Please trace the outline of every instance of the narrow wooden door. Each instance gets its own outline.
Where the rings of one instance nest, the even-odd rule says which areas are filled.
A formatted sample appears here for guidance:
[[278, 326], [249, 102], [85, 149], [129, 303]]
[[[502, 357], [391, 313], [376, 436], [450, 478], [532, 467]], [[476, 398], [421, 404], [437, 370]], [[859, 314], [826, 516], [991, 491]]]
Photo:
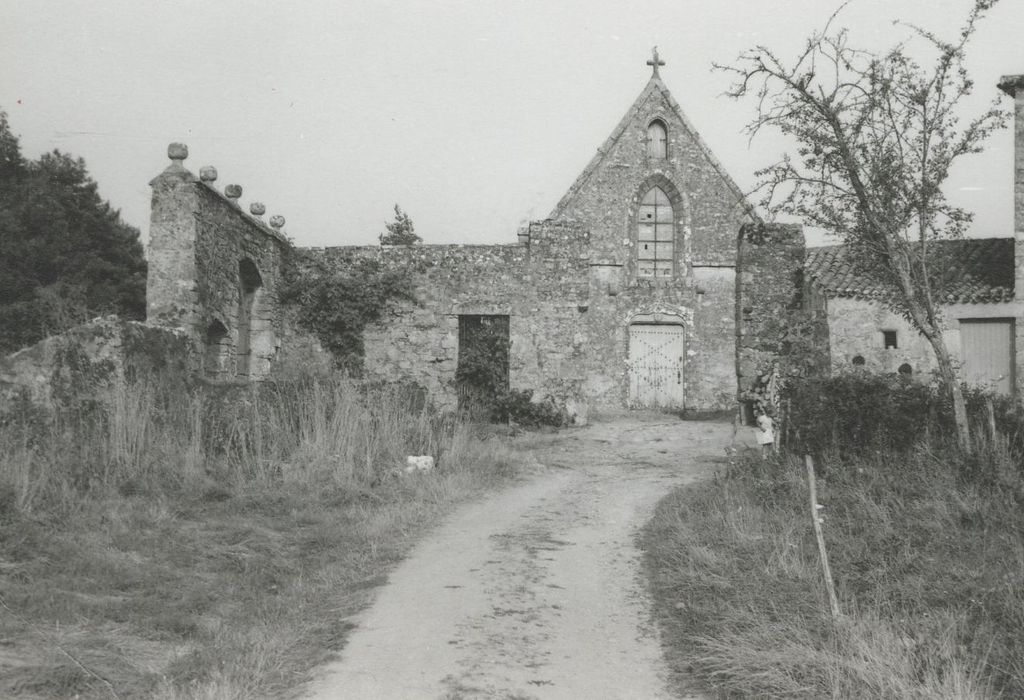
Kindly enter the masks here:
[[962, 373], [964, 381], [969, 384], [990, 386], [1000, 393], [1013, 394], [1014, 380], [1014, 319], [962, 319], [960, 324]]
[[635, 407], [684, 407], [683, 365], [685, 344], [685, 328], [678, 325], [638, 325], [630, 325], [629, 342], [629, 405]]

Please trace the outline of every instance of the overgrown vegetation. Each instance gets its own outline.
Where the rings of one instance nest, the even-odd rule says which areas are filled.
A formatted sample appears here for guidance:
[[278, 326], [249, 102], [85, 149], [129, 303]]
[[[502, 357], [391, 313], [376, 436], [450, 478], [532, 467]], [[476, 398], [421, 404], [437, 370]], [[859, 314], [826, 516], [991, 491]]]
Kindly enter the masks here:
[[801, 45], [795, 58], [788, 61], [763, 45], [741, 54], [736, 66], [719, 66], [737, 79], [729, 94], [734, 98], [754, 97], [758, 110], [748, 129], [752, 136], [771, 128], [796, 140], [797, 149], [759, 171], [764, 205], [774, 212], [797, 216], [806, 224], [819, 226], [842, 238], [855, 271], [875, 281], [888, 292], [877, 299], [901, 315], [930, 342], [945, 389], [950, 393], [959, 446], [969, 451], [970, 432], [952, 358], [943, 340], [941, 307], [947, 285], [958, 280], [956, 262], [933, 241], [962, 237], [973, 215], [947, 201], [942, 189], [954, 164], [964, 156], [981, 151], [988, 135], [1006, 124], [1007, 114], [994, 105], [960, 125], [964, 104], [975, 86], [965, 67], [966, 47], [981, 20], [999, 0], [974, 0], [958, 35], [949, 41], [919, 26], [908, 25], [911, 38], [926, 51], [928, 63], [917, 60], [907, 40], [880, 54], [853, 46], [847, 29], [833, 28], [846, 4], [840, 6], [824, 28]]
[[569, 421], [566, 409], [549, 396], [535, 402], [533, 389], [519, 390], [509, 388], [509, 330], [507, 317], [472, 317], [462, 319], [456, 380], [460, 411], [476, 419], [492, 422], [510, 422], [529, 427], [566, 425]]
[[801, 698], [987, 698], [1024, 696], [1024, 455], [1020, 450], [1017, 414], [1011, 403], [975, 393], [968, 396], [975, 427], [975, 454], [963, 457], [952, 437], [953, 418], [948, 398], [932, 387], [862, 375], [808, 381], [790, 394], [795, 426], [803, 435], [792, 447], [817, 449], [818, 484], [831, 569], [839, 591], [842, 617], [832, 624], [811, 520], [806, 473], [799, 452], [772, 459], [733, 453], [725, 470], [713, 482], [676, 492], [661, 503], [644, 536], [655, 596], [676, 673], [694, 676], [726, 697]]
[[[928, 443], [955, 430], [955, 422], [949, 396], [936, 385], [916, 382], [899, 375], [883, 375], [857, 371], [829, 376], [807, 377], [787, 381], [782, 392], [782, 445], [797, 454], [818, 454], [831, 450], [847, 455], [868, 454], [883, 451], [904, 451], [922, 442]], [[991, 433], [994, 425], [1013, 453], [1024, 457], [1024, 409], [1010, 397], [988, 394], [977, 389], [963, 387], [963, 391], [974, 431]]]
[[395, 302], [402, 300], [414, 301], [412, 281], [408, 270], [388, 269], [375, 259], [354, 257], [337, 266], [330, 266], [320, 257], [307, 251], [292, 248], [288, 251], [280, 300], [293, 308], [300, 327], [316, 336], [325, 349], [332, 353], [338, 367], [355, 374], [361, 371], [364, 352], [363, 331], [368, 325], [380, 321]]
[[[0, 425], [0, 636], [6, 641], [0, 666], [0, 695], [7, 697], [236, 698], [281, 697], [344, 643], [347, 616], [359, 608], [420, 531], [456, 502], [513, 474], [512, 454], [494, 441], [481, 442], [452, 416], [437, 414], [414, 393], [389, 386], [366, 391], [344, 381], [308, 381], [282, 385], [215, 387], [198, 394], [174, 385], [146, 384], [120, 388], [108, 409], [50, 418], [25, 402]], [[399, 474], [408, 454], [430, 454], [438, 458], [435, 471], [413, 475]]]
[[97, 186], [88, 174], [84, 161], [56, 150], [33, 161], [22, 158], [18, 137], [11, 132], [6, 113], [0, 110], [0, 329], [0, 354], [9, 353], [96, 316], [116, 313], [133, 320], [145, 317], [146, 266], [138, 230], [122, 222], [119, 212], [99, 196]]

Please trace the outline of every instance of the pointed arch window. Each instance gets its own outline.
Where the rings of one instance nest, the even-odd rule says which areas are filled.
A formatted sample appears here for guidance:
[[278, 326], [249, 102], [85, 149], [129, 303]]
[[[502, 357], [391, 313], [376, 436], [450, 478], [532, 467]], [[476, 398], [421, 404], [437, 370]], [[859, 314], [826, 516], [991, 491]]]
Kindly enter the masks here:
[[655, 119], [648, 125], [647, 136], [647, 143], [648, 155], [653, 158], [659, 159], [663, 159], [667, 158], [667, 129], [664, 122], [659, 119]]
[[670, 278], [673, 273], [674, 249], [675, 236], [673, 207], [666, 193], [659, 187], [655, 186], [648, 191], [641, 201], [638, 217], [637, 258], [637, 274], [641, 277]]

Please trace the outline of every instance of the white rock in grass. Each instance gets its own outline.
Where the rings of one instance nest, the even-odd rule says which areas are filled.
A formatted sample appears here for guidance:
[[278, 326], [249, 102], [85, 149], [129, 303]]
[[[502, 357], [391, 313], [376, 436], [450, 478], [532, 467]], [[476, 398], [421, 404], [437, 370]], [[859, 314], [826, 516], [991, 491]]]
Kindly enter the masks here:
[[431, 471], [434, 467], [434, 457], [427, 455], [422, 456], [408, 456], [405, 471], [407, 474], [417, 472], [424, 472]]

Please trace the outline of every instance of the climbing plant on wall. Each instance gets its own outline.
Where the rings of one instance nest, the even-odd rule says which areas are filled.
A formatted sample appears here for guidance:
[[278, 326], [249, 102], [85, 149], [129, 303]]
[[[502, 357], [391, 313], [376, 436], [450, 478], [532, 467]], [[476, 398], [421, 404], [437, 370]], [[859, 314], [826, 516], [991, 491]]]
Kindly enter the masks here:
[[361, 369], [364, 354], [363, 331], [369, 325], [381, 320], [394, 302], [401, 300], [414, 301], [413, 290], [408, 270], [384, 267], [378, 260], [352, 257], [328, 265], [322, 258], [308, 251], [291, 248], [286, 253], [281, 301], [293, 309], [297, 323], [304, 330], [316, 336], [325, 349], [331, 352], [339, 368], [358, 373]]

